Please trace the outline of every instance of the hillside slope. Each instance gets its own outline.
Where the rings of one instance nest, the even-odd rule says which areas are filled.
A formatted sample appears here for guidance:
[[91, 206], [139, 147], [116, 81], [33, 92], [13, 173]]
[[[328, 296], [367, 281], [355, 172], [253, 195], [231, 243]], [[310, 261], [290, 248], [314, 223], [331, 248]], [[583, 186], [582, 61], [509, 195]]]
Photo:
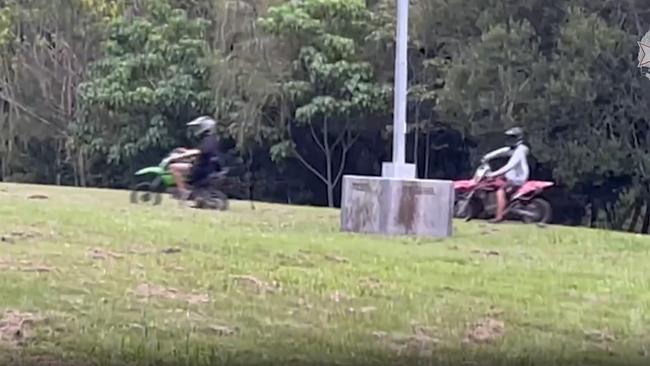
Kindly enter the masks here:
[[446, 240], [374, 237], [339, 233], [337, 210], [262, 204], [235, 203], [230, 212], [216, 213], [182, 208], [167, 198], [160, 208], [130, 205], [128, 192], [0, 184], [0, 346], [9, 351], [0, 353], [0, 364], [43, 364], [44, 360], [83, 364], [185, 364], [189, 365], [248, 364], [386, 364], [394, 361], [451, 365], [479, 360], [480, 364], [573, 365], [646, 364], [649, 335], [650, 283], [648, 265], [650, 240], [638, 236], [583, 229], [456, 223], [456, 237]]

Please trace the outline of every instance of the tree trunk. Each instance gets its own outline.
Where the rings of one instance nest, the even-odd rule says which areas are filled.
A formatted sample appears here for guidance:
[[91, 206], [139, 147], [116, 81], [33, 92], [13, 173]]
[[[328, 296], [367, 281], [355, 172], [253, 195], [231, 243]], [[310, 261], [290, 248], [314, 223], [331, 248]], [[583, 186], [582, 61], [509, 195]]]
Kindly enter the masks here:
[[253, 148], [250, 148], [248, 154], [248, 164], [247, 162], [248, 177], [249, 183], [248, 181], [249, 200], [251, 205], [251, 209], [255, 211], [254, 198], [254, 191], [255, 175], [252, 168], [254, 157], [254, 153], [252, 149]]
[[326, 183], [327, 195], [328, 207], [334, 207], [334, 199], [333, 195], [334, 185], [332, 178], [332, 168], [331, 164], [332, 156], [332, 152], [330, 148], [328, 136], [329, 135], [328, 124], [328, 120], [329, 119], [325, 118], [323, 128], [323, 142], [326, 164]]
[[642, 225], [641, 233], [647, 234], [650, 233], [649, 231], [650, 227], [650, 200], [646, 201], [644, 219]]
[[598, 217], [599, 208], [598, 207], [597, 200], [592, 197], [590, 199], [590, 222], [589, 224], [590, 228], [595, 228], [597, 223]]
[[327, 195], [328, 207], [333, 208], [334, 206], [334, 186], [331, 181], [328, 181], [326, 187], [327, 185]]
[[431, 131], [427, 130], [426, 135], [425, 158], [425, 162], [424, 179], [429, 179], [429, 175], [430, 155], [430, 132]]
[[616, 230], [621, 229], [620, 228], [617, 222], [618, 218], [616, 214], [616, 209], [614, 205], [606, 204], [604, 208], [605, 214], [606, 212], [607, 223], [607, 227], [613, 230]]
[[418, 176], [418, 168], [417, 170], [418, 162], [419, 134], [420, 130], [419, 126], [420, 106], [420, 105], [421, 104], [417, 103], [415, 109], [415, 123], [413, 135], [414, 136], [413, 153], [413, 160], [416, 167], [416, 179]]
[[71, 165], [72, 169], [73, 177], [73, 183], [75, 187], [80, 187], [79, 180], [80, 173], [79, 172], [79, 165], [77, 159], [76, 159], [74, 160], [73, 160]]
[[[15, 114], [12, 106], [10, 104], [6, 112], [4, 121], [6, 125], [7, 131], [6, 135], [3, 130], [3, 135], [8, 137], [2, 141], [6, 149], [2, 161], [2, 173], [3, 179], [6, 179], [12, 175], [11, 166], [13, 156], [14, 142], [13, 117]], [[5, 109], [5, 106], [9, 103], [3, 102], [2, 108]]]
[[[328, 207], [335, 207], [334, 196], [334, 190], [338, 183], [343, 173], [346, 162], [346, 155], [351, 146], [353, 145], [360, 135], [353, 136], [346, 124], [345, 128], [331, 144], [329, 140], [329, 127], [327, 119], [324, 119], [323, 132], [322, 138], [319, 138], [314, 130], [312, 125], [310, 125], [310, 130], [313, 139], [325, 156], [326, 170], [324, 174], [311, 164], [295, 149], [295, 156], [306, 168], [320, 179], [326, 185]], [[338, 145], [342, 151], [342, 156], [338, 167], [338, 171], [334, 177], [332, 164], [333, 150], [334, 152]], [[291, 141], [296, 142], [292, 134], [291, 122], [288, 125], [288, 133]]]
[[[7, 161], [6, 153], [0, 152], [0, 182], [3, 181], [6, 174], [6, 159]], [[2, 119], [0, 122], [0, 127], [4, 127], [8, 119], [8, 115], [2, 111], [5, 106], [5, 102], [0, 102], [0, 112], [2, 115]], [[0, 151], [5, 148], [7, 144], [5, 138], [0, 138]], [[4, 135], [9, 133], [0, 130], [0, 134]]]
[[637, 202], [634, 206], [634, 211], [633, 211], [631, 220], [627, 231], [630, 232], [635, 232], [643, 207], [643, 205], [641, 202]]
[[61, 176], [62, 178], [61, 169], [62, 163], [61, 152], [62, 148], [61, 147], [61, 141], [57, 140], [55, 144], [56, 151], [55, 154], [55, 165], [54, 169], [55, 177], [55, 185], [60, 186], [61, 184]]
[[87, 178], [88, 174], [86, 164], [86, 156], [84, 152], [83, 148], [81, 148], [78, 154], [79, 164], [79, 183], [81, 187], [87, 187], [88, 183], [88, 179]]
[[[297, 149], [294, 149], [295, 156], [301, 163], [305, 167], [312, 173], [320, 179], [326, 186], [326, 189], [329, 193], [331, 179], [328, 179], [327, 176], [317, 169], [305, 159]], [[320, 140], [310, 124], [310, 129], [314, 141], [318, 146], [321, 150], [325, 156], [327, 162], [329, 163], [331, 156], [328, 149], [323, 145], [323, 141]], [[288, 123], [288, 132], [290, 140], [296, 143], [292, 131], [291, 123]], [[330, 201], [328, 198], [328, 201], [333, 202], [333, 197]]]

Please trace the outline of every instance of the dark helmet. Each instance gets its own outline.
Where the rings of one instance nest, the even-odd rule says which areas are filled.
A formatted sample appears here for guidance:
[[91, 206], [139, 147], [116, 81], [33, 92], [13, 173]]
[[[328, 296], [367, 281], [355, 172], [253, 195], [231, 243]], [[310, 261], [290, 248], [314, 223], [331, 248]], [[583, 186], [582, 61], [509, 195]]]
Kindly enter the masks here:
[[513, 127], [504, 132], [507, 137], [507, 142], [509, 146], [514, 147], [524, 142], [524, 132], [522, 128], [518, 127]]
[[216, 134], [216, 127], [217, 123], [214, 119], [208, 116], [202, 116], [193, 120], [187, 124], [188, 128], [197, 136], [201, 137], [208, 134]]

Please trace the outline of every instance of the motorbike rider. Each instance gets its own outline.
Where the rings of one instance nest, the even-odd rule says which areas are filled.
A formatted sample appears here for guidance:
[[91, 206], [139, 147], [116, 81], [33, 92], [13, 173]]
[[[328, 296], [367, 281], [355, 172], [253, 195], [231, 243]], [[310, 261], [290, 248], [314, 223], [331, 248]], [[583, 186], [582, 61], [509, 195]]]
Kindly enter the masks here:
[[[186, 200], [189, 196], [190, 192], [187, 187], [187, 183], [197, 182], [203, 179], [216, 170], [221, 168], [217, 161], [219, 157], [219, 146], [216, 134], [216, 121], [212, 118], [208, 116], [201, 116], [186, 124], [191, 133], [198, 137], [200, 141], [197, 148], [193, 149], [181, 148], [177, 150], [181, 153], [173, 157], [169, 167], [177, 183], [181, 200]], [[189, 158], [195, 158], [192, 163], [182, 161]]]
[[495, 158], [509, 157], [508, 161], [504, 166], [497, 170], [488, 174], [486, 177], [491, 178], [499, 177], [505, 179], [498, 179], [498, 188], [496, 193], [497, 205], [495, 218], [491, 222], [502, 222], [507, 202], [507, 195], [511, 194], [521, 187], [529, 179], [529, 167], [527, 159], [529, 148], [524, 143], [524, 132], [522, 128], [518, 127], [514, 127], [505, 131], [507, 142], [507, 146], [495, 150], [484, 155], [482, 159], [482, 163], [486, 163]]

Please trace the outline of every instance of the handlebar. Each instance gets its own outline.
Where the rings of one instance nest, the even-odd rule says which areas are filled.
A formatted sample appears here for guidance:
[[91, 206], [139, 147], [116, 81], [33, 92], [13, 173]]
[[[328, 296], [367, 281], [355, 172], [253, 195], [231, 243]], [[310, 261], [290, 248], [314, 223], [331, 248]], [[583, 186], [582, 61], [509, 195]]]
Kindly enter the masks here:
[[[184, 148], [175, 148], [164, 158], [160, 162], [159, 166], [164, 168], [168, 166], [174, 158], [180, 155], [186, 151], [186, 149]], [[187, 158], [182, 160], [184, 162], [190, 162], [194, 159], [190, 157]]]
[[491, 170], [490, 166], [486, 162], [482, 162], [476, 170], [474, 176], [474, 180], [478, 182], [479, 181], [483, 180], [487, 174], [491, 172]]

